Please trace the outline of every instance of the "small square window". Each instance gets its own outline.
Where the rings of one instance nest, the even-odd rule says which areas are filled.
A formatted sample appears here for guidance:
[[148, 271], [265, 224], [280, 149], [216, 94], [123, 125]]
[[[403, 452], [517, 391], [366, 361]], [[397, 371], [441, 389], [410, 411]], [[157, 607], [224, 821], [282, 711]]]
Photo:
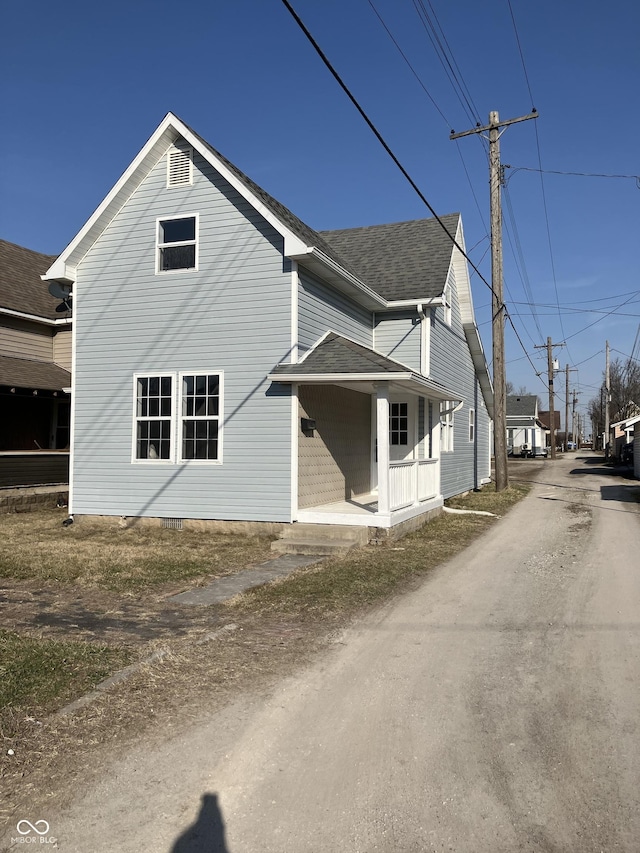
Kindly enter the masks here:
[[192, 216], [158, 220], [157, 247], [157, 271], [160, 272], [197, 269], [197, 216]]

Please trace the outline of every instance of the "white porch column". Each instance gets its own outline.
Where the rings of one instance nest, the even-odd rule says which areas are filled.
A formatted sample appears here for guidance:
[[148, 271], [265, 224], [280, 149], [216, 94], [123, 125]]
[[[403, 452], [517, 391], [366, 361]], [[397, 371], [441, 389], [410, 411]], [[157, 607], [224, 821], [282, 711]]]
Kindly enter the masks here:
[[382, 515], [389, 515], [390, 511], [389, 476], [390, 459], [389, 446], [389, 382], [376, 383], [376, 417], [377, 451], [378, 502], [378, 512]]

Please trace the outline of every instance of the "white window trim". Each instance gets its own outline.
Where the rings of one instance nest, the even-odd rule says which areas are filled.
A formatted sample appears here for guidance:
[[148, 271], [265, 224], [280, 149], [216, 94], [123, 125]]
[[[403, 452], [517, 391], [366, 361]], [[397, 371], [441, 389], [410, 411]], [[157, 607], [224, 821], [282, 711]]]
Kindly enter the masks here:
[[[138, 372], [133, 374], [133, 383], [132, 410], [133, 414], [132, 435], [131, 460], [132, 464], [153, 465], [162, 465], [173, 464], [174, 460], [175, 428], [176, 388], [175, 373], [149, 370], [145, 372]], [[171, 416], [139, 417], [137, 413], [137, 405], [138, 399], [137, 386], [139, 379], [147, 379], [151, 377], [168, 378], [172, 379], [171, 408]], [[139, 421], [149, 421], [151, 420], [165, 420], [170, 422], [171, 430], [170, 448], [169, 459], [137, 458], [137, 425]]]
[[[187, 214], [172, 215], [172, 214], [156, 217], [155, 236], [155, 269], [156, 275], [173, 275], [197, 272], [199, 268], [199, 213], [185, 213]], [[160, 269], [160, 249], [169, 246], [191, 245], [195, 243], [195, 267], [167, 270]], [[195, 219], [195, 240], [184, 241], [166, 244], [160, 241], [160, 222], [179, 220], [180, 219]]]
[[450, 327], [452, 324], [452, 290], [451, 285], [448, 281], [445, 286], [443, 295], [444, 299], [444, 321], [446, 325]]
[[476, 430], [475, 413], [475, 409], [469, 408], [469, 442], [472, 443], [475, 441]]
[[[450, 400], [441, 403], [440, 422], [440, 453], [454, 453], [454, 412], [450, 410], [453, 404]], [[445, 410], [450, 409], [444, 415], [442, 411], [443, 406]]]
[[[179, 464], [198, 465], [221, 465], [223, 456], [224, 390], [224, 375], [222, 370], [188, 370], [180, 371], [177, 375], [177, 384], [178, 388], [177, 395], [176, 418], [177, 422], [176, 435], [176, 444], [177, 460]], [[215, 375], [219, 377], [219, 407], [217, 416], [186, 416], [182, 414], [182, 384], [184, 376], [194, 376], [196, 375], [204, 375], [208, 376]], [[217, 420], [218, 426], [218, 459], [186, 459], [182, 457], [182, 425], [185, 420]]]
[[[223, 464], [224, 406], [224, 371], [209, 368], [178, 371], [139, 371], [133, 374], [132, 403], [132, 428], [131, 463], [137, 465], [167, 465], [214, 466]], [[200, 459], [182, 459], [182, 421], [192, 417], [182, 415], [182, 380], [184, 376], [193, 376], [195, 375], [219, 376], [218, 452], [218, 458], [214, 460]], [[139, 418], [137, 414], [137, 380], [152, 377], [167, 378], [172, 379], [171, 413], [169, 417], [164, 416]], [[137, 458], [137, 425], [139, 420], [169, 420], [171, 425], [170, 451], [167, 459]]]

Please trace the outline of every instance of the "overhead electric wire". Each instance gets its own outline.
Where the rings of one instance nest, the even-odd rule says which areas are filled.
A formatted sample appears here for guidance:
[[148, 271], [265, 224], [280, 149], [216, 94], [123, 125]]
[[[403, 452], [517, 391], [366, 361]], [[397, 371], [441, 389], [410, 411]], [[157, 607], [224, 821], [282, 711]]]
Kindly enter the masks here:
[[[524, 290], [528, 300], [527, 304], [529, 305], [539, 336], [539, 343], [545, 339], [541, 329], [534, 301], [534, 299], [519, 235], [508, 188], [505, 185], [503, 194], [505, 199], [508, 215], [516, 244], [517, 256], [512, 244], [511, 247], [516, 259], [516, 265], [519, 271]], [[511, 243], [511, 238], [508, 234], [510, 245]]]
[[[372, 0], [367, 0], [387, 34], [409, 68], [420, 86], [445, 123], [447, 128], [451, 129], [451, 124], [438, 104], [427, 88], [424, 82], [392, 33], [390, 29]], [[472, 195], [481, 220], [486, 232], [486, 236], [489, 236], [489, 230], [480, 206], [458, 141], [456, 141], [456, 146]]]
[[[460, 252], [481, 280], [488, 288], [495, 297], [495, 292], [492, 285], [484, 276], [465, 250], [447, 228], [442, 220], [388, 144], [384, 138], [333, 66], [288, 0], [282, 0], [283, 5], [289, 12], [326, 67], [347, 96], [378, 141], [408, 182], [423, 203], [431, 213], [452, 243]], [[506, 304], [502, 300], [498, 307], [498, 311], [503, 311], [505, 319], [509, 320], [518, 341], [535, 372], [535, 367], [509, 314]]]
[[[413, 0], [414, 7], [441, 64], [468, 119], [472, 122], [480, 122], [479, 113], [463, 80], [453, 55], [449, 56], [443, 45], [437, 30], [422, 0]], [[439, 26], [435, 13], [431, 7], [433, 15]], [[444, 33], [442, 33], [444, 40], [448, 47]], [[454, 64], [458, 70], [453, 69]]]
[[[482, 282], [494, 293], [493, 288], [468, 255], [464, 248], [459, 244], [454, 235], [451, 234], [442, 220], [390, 147], [360, 104], [342, 79], [291, 5], [288, 0], [281, 0], [336, 81], [340, 86], [384, 149], [404, 176], [423, 203], [431, 213], [450, 240], [476, 272]], [[506, 311], [504, 302], [498, 308]]]
[[[541, 190], [551, 268], [552, 276], [558, 309], [558, 317], [563, 339], [567, 340], [564, 329], [560, 307], [557, 279], [551, 236], [547, 202], [543, 176], [540, 141], [537, 122], [534, 122], [534, 128], [540, 175]], [[511, 0], [507, 0], [515, 37], [521, 61], [526, 84], [532, 105], [534, 101], [532, 89], [530, 83], [518, 30], [511, 2]], [[569, 350], [567, 347], [567, 353], [569, 356]]]
[[553, 174], [557, 175], [595, 178], [618, 179], [630, 179], [640, 183], [640, 175], [626, 174], [600, 173], [591, 173], [546, 169], [530, 167], [516, 166], [512, 166], [512, 175], [519, 171], [526, 171], [547, 174]]

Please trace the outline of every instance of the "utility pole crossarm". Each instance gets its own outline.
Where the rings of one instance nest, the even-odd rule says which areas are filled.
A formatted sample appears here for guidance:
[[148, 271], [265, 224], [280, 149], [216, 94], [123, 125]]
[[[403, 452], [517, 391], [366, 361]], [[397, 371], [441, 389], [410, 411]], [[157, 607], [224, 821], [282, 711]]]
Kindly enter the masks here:
[[498, 121], [482, 127], [479, 126], [473, 129], [458, 133], [456, 133], [452, 130], [450, 134], [450, 140], [453, 140], [475, 134], [484, 132], [488, 132], [493, 129], [500, 128], [531, 119], [538, 119], [538, 112], [534, 109], [530, 114], [512, 119], [507, 120], [502, 122]]

